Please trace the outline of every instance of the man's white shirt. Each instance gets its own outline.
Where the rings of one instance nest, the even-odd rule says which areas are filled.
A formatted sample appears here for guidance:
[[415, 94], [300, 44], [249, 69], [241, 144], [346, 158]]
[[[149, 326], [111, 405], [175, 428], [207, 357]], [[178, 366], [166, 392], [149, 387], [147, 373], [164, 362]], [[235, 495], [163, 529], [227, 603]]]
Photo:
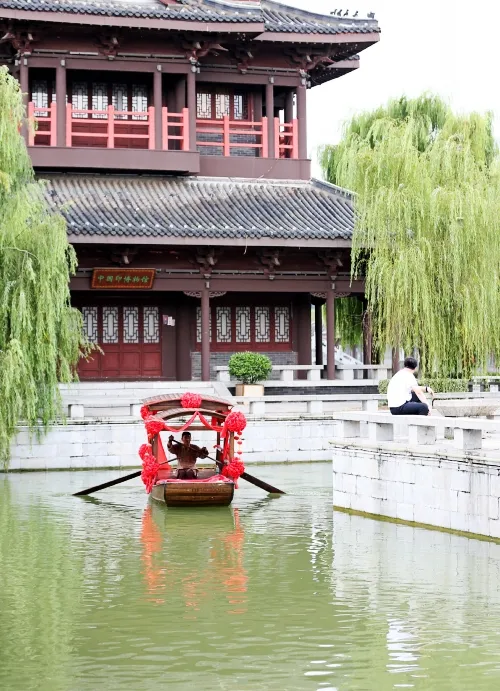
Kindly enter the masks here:
[[414, 375], [409, 370], [404, 368], [397, 372], [391, 379], [389, 383], [387, 392], [389, 408], [398, 408], [411, 400], [412, 394], [412, 389], [419, 385]]

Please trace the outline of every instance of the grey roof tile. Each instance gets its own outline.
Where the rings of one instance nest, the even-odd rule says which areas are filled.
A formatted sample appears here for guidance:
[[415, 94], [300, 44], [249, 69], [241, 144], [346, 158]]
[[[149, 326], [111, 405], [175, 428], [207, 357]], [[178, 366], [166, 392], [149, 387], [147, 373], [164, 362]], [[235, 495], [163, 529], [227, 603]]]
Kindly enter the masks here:
[[346, 191], [316, 180], [309, 181], [253, 180], [219, 178], [143, 177], [76, 174], [70, 175], [46, 175], [40, 176], [46, 180], [47, 198], [51, 205], [62, 209], [68, 223], [68, 234], [85, 242], [86, 238], [111, 236], [157, 238], [160, 243], [167, 238], [198, 238], [204, 241], [212, 239], [279, 239], [288, 240], [351, 239], [354, 217], [351, 195]]
[[338, 17], [317, 14], [284, 5], [272, 0], [263, 0], [237, 6], [224, 0], [180, 0], [175, 4], [165, 4], [158, 0], [0, 0], [0, 8], [51, 13], [63, 12], [113, 17], [130, 17], [154, 19], [234, 23], [245, 22], [264, 22], [266, 31], [273, 32], [334, 34], [379, 32], [377, 20], [360, 18]]

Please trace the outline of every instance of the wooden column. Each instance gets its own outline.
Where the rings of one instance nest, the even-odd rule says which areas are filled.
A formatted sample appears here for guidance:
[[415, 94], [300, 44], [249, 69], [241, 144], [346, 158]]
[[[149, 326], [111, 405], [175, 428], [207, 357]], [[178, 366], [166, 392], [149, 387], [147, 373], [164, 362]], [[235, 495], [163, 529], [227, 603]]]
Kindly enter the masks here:
[[210, 308], [209, 291], [207, 287], [204, 287], [201, 294], [201, 381], [210, 381]]
[[56, 139], [58, 147], [66, 147], [66, 95], [67, 91], [66, 76], [66, 69], [64, 64], [60, 61], [56, 68], [56, 96], [57, 130], [57, 135]]
[[189, 110], [189, 135], [190, 151], [196, 151], [196, 115], [197, 111], [196, 90], [196, 72], [190, 71], [187, 77], [187, 107]]
[[185, 106], [186, 108], [186, 80], [183, 76], [175, 83], [175, 112], [180, 113]]
[[366, 300], [363, 300], [363, 319], [362, 323], [363, 337], [363, 360], [364, 364], [372, 364], [373, 341], [372, 328], [372, 323], [371, 314], [368, 309], [368, 305]]
[[316, 349], [315, 364], [318, 365], [323, 365], [323, 306], [316, 302], [315, 305], [315, 351]]
[[400, 368], [400, 348], [395, 346], [392, 350], [392, 374], [394, 375]]
[[299, 159], [307, 159], [307, 131], [306, 108], [306, 87], [301, 85], [297, 89], [297, 108], [298, 130], [298, 151]]
[[[22, 94], [22, 99], [25, 110], [25, 114], [24, 117], [27, 118], [28, 114], [29, 88], [29, 78], [27, 60], [24, 56], [20, 56], [20, 67], [19, 78]], [[27, 141], [28, 130], [26, 124], [26, 120], [24, 118], [21, 128], [21, 132]]]
[[292, 122], [294, 115], [294, 92], [295, 91], [291, 90], [286, 93], [285, 100], [284, 119], [286, 123]]
[[[297, 336], [298, 365], [312, 365], [311, 340], [311, 304], [309, 294], [301, 296], [297, 304], [298, 329]], [[297, 379], [306, 379], [308, 375], [304, 372], [299, 372]]]
[[162, 72], [157, 69], [154, 74], [153, 95], [153, 99], [155, 111], [155, 149], [160, 150], [162, 149], [162, 107], [163, 103], [162, 86]]
[[335, 379], [335, 298], [333, 290], [330, 288], [327, 292], [326, 313], [327, 329], [326, 327], [327, 345], [327, 379], [331, 380]]
[[262, 91], [260, 90], [255, 93], [253, 97], [254, 111], [254, 117], [256, 122], [258, 122], [262, 119], [263, 115], [263, 104]]
[[269, 158], [275, 158], [275, 148], [274, 125], [274, 84], [268, 82], [266, 85], [266, 116], [268, 120], [268, 142]]

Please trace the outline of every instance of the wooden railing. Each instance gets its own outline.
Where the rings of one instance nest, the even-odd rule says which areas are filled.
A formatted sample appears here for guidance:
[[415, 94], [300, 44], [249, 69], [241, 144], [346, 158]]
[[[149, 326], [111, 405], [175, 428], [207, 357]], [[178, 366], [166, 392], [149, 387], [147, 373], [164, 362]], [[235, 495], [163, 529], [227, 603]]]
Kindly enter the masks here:
[[[164, 151], [175, 147], [175, 142], [178, 142], [178, 146], [181, 151], [189, 151], [189, 110], [185, 107], [181, 113], [170, 113], [167, 108], [163, 106], [162, 111], [162, 147]], [[173, 128], [174, 134], [170, 133]], [[172, 141], [173, 146], [169, 146]]]
[[275, 158], [287, 158], [298, 159], [298, 122], [296, 118], [289, 123], [281, 123], [278, 117], [274, 119], [275, 132]]
[[137, 146], [129, 148], [142, 148], [155, 149], [154, 107], [150, 107], [145, 111], [138, 112], [132, 111], [118, 111], [112, 104], [102, 110], [76, 109], [70, 104], [66, 105], [66, 147], [75, 146], [73, 139], [91, 139], [90, 146], [105, 146], [109, 148], [115, 148], [117, 143], [123, 145], [135, 141], [145, 140], [148, 146], [144, 147]]
[[56, 130], [57, 126], [56, 113], [56, 103], [51, 103], [50, 107], [37, 107], [32, 101], [28, 105], [29, 130], [28, 131], [28, 146], [39, 145], [56, 146]]
[[[196, 143], [198, 147], [211, 147], [221, 151], [221, 156], [230, 157], [232, 149], [255, 149], [263, 159], [268, 157], [268, 132], [267, 117], [263, 117], [261, 121], [253, 121], [231, 120], [226, 115], [221, 119], [197, 119], [197, 136]], [[205, 139], [203, 135], [217, 135], [209, 139]]]

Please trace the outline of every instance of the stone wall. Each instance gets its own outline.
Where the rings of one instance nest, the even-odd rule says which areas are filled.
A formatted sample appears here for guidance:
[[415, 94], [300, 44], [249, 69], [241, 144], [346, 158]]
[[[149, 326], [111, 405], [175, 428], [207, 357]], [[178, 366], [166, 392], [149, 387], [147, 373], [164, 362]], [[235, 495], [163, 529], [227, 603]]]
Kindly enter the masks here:
[[[296, 351], [289, 351], [279, 352], [274, 351], [261, 353], [271, 358], [272, 365], [293, 365], [297, 364], [297, 359], [298, 355]], [[212, 352], [210, 355], [210, 378], [215, 381], [217, 379], [216, 374], [215, 367], [220, 366], [227, 366], [229, 359], [233, 353], [231, 352]], [[192, 380], [201, 380], [201, 354], [198, 350], [191, 353], [192, 365]], [[269, 379], [279, 380], [280, 376], [280, 372], [272, 372]]]
[[499, 502], [500, 498], [500, 469], [495, 461], [472, 457], [441, 457], [425, 451], [417, 452], [402, 449], [387, 451], [333, 441], [333, 505], [337, 507], [365, 513], [493, 537], [500, 538]]
[[[21, 429], [12, 448], [10, 470], [39, 470], [81, 468], [86, 469], [114, 467], [118, 468], [137, 467], [140, 463], [137, 454], [138, 447], [146, 441], [143, 421], [133, 421], [129, 418], [117, 419], [112, 421], [87, 420], [75, 421], [65, 425], [55, 425], [41, 441], [31, 440], [26, 429]], [[303, 415], [265, 417], [248, 416], [248, 425], [243, 436], [243, 459], [246, 464], [309, 461], [325, 461], [331, 459], [331, 448], [329, 442], [333, 435], [333, 423], [329, 416]], [[193, 441], [213, 450], [215, 433], [194, 432]]]

